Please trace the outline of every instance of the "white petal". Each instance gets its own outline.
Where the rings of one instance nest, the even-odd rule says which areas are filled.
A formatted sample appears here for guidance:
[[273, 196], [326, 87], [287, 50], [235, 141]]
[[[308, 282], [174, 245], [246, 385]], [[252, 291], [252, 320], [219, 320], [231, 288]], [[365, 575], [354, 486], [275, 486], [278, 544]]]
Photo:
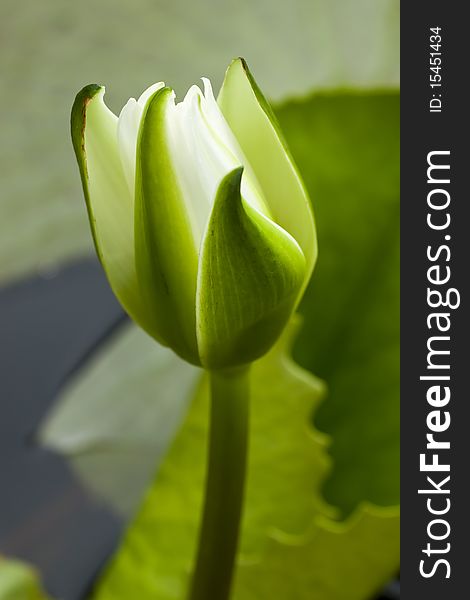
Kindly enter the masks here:
[[254, 173], [253, 169], [223, 115], [215, 99], [209, 78], [202, 77], [204, 88], [204, 95], [202, 103], [202, 110], [206, 122], [210, 127], [214, 136], [219, 142], [221, 146], [225, 146], [228, 149], [244, 168], [244, 173], [242, 178], [241, 189], [242, 195], [246, 201], [266, 215], [271, 215], [264, 198], [263, 193]]
[[144, 109], [148, 99], [157, 91], [165, 86], [165, 82], [158, 82], [154, 84], [153, 84], [142, 93], [137, 102], [143, 111], [143, 109]]
[[214, 98], [208, 79], [204, 79], [205, 96], [197, 86], [192, 86], [181, 103], [172, 106], [168, 113], [167, 127], [169, 148], [174, 168], [190, 217], [197, 246], [199, 245], [208, 221], [219, 185], [224, 176], [238, 166], [243, 165], [246, 171], [242, 183], [242, 195], [253, 206], [266, 214], [267, 210], [258, 184], [252, 175], [252, 170], [249, 165], [224, 118]]
[[128, 101], [121, 111], [118, 122], [117, 131], [119, 148], [122, 165], [128, 186], [133, 197], [134, 193], [137, 138], [143, 112], [148, 99], [157, 91], [165, 86], [163, 82], [158, 82], [149, 87], [142, 94], [137, 101], [133, 97]]

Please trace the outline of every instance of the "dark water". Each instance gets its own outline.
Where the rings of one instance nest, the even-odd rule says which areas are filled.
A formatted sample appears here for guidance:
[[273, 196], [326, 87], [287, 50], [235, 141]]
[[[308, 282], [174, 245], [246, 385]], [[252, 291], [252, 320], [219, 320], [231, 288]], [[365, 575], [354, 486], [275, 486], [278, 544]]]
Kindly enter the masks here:
[[66, 600], [78, 600], [91, 577], [113, 548], [120, 530], [120, 523], [108, 509], [101, 505], [84, 490], [61, 457], [35, 445], [34, 432], [63, 383], [100, 339], [120, 320], [122, 313], [110, 291], [98, 265], [93, 261], [86, 261], [63, 270], [54, 277], [31, 279], [0, 291], [0, 471], [1, 475], [0, 510], [0, 553], [20, 557], [38, 566], [47, 588], [54, 597]]

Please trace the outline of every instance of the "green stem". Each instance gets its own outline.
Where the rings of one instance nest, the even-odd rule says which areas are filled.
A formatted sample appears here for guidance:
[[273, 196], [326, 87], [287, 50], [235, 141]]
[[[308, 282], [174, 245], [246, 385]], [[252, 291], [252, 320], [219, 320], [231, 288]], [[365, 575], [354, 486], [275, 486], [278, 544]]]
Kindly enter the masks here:
[[211, 391], [211, 408], [208, 465], [204, 508], [195, 568], [190, 593], [189, 600], [229, 600], [237, 550], [243, 501], [247, 457], [249, 401], [249, 368], [226, 371], [214, 371], [210, 373]]

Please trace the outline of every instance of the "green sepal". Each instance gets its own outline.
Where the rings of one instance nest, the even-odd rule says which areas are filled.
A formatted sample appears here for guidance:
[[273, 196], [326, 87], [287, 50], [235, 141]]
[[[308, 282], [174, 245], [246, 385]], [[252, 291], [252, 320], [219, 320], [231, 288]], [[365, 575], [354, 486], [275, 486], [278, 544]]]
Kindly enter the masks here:
[[88, 104], [103, 88], [96, 84], [89, 84], [82, 89], [77, 95], [74, 101], [71, 112], [71, 132], [72, 142], [78, 165], [89, 219], [92, 236], [98, 258], [102, 264], [102, 255], [96, 232], [96, 225], [90, 200], [90, 196], [88, 188], [88, 177], [85, 148], [86, 109]]
[[305, 257], [296, 241], [276, 224], [251, 206], [241, 196], [240, 187], [243, 168], [239, 167], [226, 175], [219, 186], [211, 216], [203, 241], [200, 260], [196, 309], [199, 353], [203, 366], [210, 369], [226, 368], [248, 363], [262, 356], [272, 345], [281, 333], [293, 311], [305, 277], [306, 265]]
[[196, 365], [200, 364], [197, 349], [195, 307], [198, 257], [187, 209], [184, 202], [173, 167], [166, 133], [166, 112], [171, 99], [172, 89], [165, 87], [156, 92], [148, 101], [142, 118], [137, 145], [135, 203], [135, 251], [137, 275], [142, 299], [152, 316], [152, 326], [160, 338], [184, 359]]
[[306, 266], [304, 282], [299, 292], [299, 299], [309, 280], [317, 258], [317, 240], [312, 208], [305, 188], [283, 136], [276, 118], [268, 102], [257, 85], [244, 60], [239, 58], [232, 61], [227, 71], [217, 101], [242, 150], [256, 175], [275, 221], [295, 238], [302, 250], [306, 260]]
[[134, 230], [133, 223], [134, 205], [133, 198], [124, 177], [117, 139], [117, 118], [106, 106], [103, 100], [105, 88], [96, 84], [91, 84], [84, 87], [77, 95], [71, 110], [71, 132], [73, 146], [77, 160], [95, 249], [113, 291], [127, 313], [148, 333], [156, 337], [151, 325], [151, 314], [147, 314], [139, 294], [134, 255]]

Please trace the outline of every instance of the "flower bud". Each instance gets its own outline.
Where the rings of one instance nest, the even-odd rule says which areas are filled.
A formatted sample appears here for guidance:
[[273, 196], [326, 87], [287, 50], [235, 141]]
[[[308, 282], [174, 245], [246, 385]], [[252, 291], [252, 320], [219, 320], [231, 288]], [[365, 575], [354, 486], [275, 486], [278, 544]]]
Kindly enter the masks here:
[[230, 65], [217, 101], [208, 80], [203, 78], [203, 90], [193, 85], [182, 102], [176, 104], [174, 92], [161, 82], [150, 87], [138, 100], [130, 99], [117, 118], [103, 103], [104, 87], [88, 85], [77, 96], [72, 111], [72, 138], [80, 170], [96, 251], [113, 290], [126, 311], [146, 332], [190, 362], [210, 369], [227, 368], [251, 362], [268, 351], [282, 331], [298, 303], [313, 270], [317, 251], [313, 217], [308, 197], [269, 106], [256, 85], [243, 60], [237, 59]]

